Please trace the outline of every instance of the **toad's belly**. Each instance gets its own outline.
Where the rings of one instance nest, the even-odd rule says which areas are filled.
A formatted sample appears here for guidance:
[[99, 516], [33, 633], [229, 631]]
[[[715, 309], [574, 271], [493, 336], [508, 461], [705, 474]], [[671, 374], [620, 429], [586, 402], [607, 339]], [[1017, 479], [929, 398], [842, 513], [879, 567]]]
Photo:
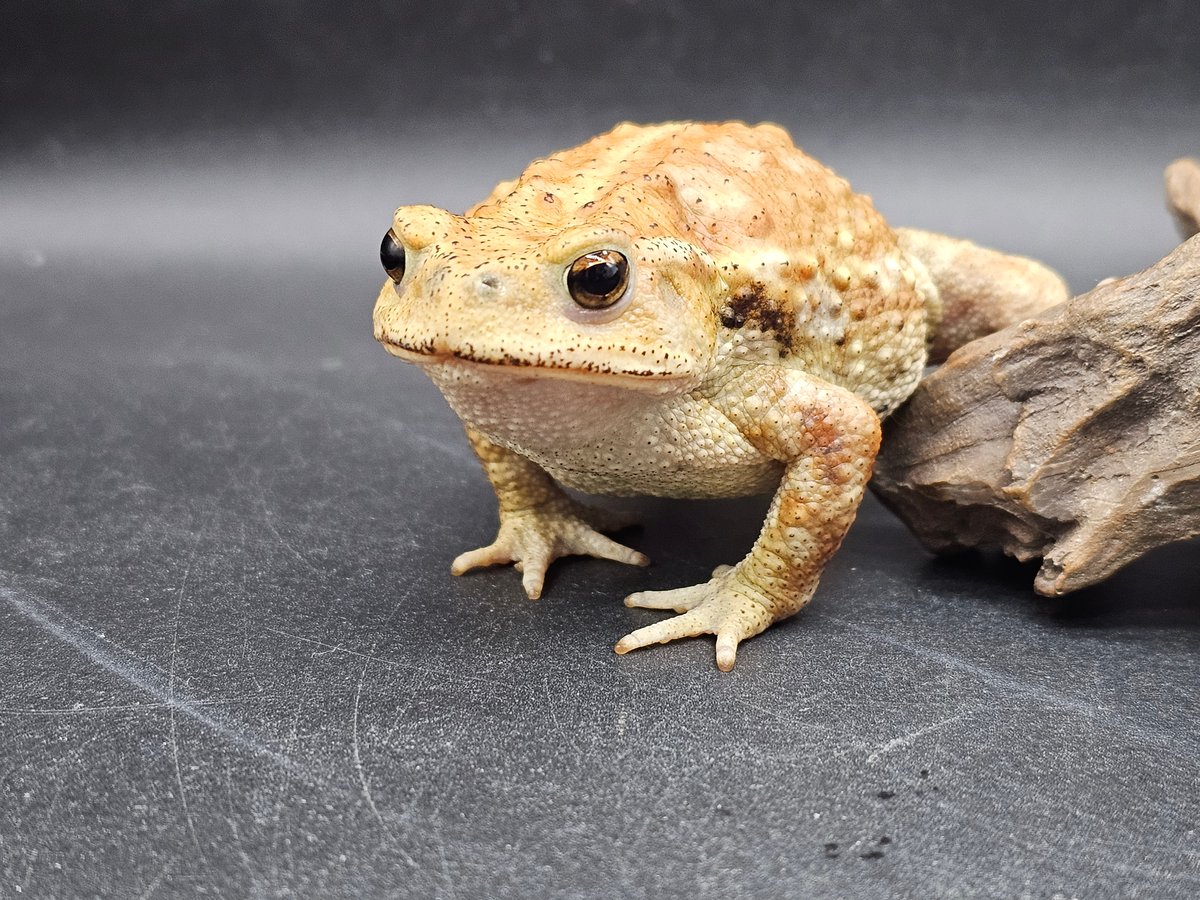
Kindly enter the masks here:
[[520, 368], [510, 372], [500, 367], [450, 363], [428, 367], [431, 376], [462, 420], [495, 442], [532, 460], [563, 484], [593, 494], [712, 498], [752, 495], [773, 490], [781, 477], [783, 465], [760, 452], [709, 399], [698, 393], [666, 396], [637, 392], [600, 381], [588, 383], [527, 375]]
[[776, 488], [783, 472], [782, 463], [760, 457], [756, 460], [742, 459], [723, 465], [706, 465], [704, 459], [695, 458], [664, 461], [653, 458], [622, 458], [608, 454], [590, 458], [565, 460], [559, 454], [552, 458], [522, 451], [563, 484], [588, 493], [621, 496], [647, 495], [680, 498], [728, 498], [768, 493]]

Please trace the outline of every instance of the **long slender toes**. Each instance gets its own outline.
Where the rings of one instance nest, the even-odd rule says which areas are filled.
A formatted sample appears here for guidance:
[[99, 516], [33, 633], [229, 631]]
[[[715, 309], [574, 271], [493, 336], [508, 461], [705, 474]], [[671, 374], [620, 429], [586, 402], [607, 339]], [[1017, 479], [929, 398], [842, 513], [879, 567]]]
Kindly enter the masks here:
[[461, 575], [472, 569], [511, 562], [511, 555], [494, 544], [486, 547], [464, 552], [455, 558], [451, 566], [452, 575]]
[[598, 533], [593, 533], [588, 536], [584, 549], [589, 555], [618, 562], [639, 566], [647, 566], [651, 562], [647, 556]]
[[624, 598], [624, 605], [633, 608], [656, 609], [667, 609], [679, 612], [685, 612], [699, 605], [706, 598], [707, 593], [700, 590], [698, 586], [677, 589], [635, 592]]
[[522, 584], [527, 596], [531, 600], [539, 599], [542, 591], [547, 564], [537, 566], [527, 565], [523, 573]]
[[716, 634], [715, 654], [717, 668], [727, 673], [734, 667], [740, 642], [762, 632], [772, 622], [768, 610], [751, 599], [730, 589], [727, 578], [719, 577], [707, 583], [673, 590], [634, 593], [625, 599], [626, 605], [654, 609], [675, 609], [680, 615], [637, 630], [623, 637], [614, 648], [619, 655], [652, 644], [706, 634]]
[[696, 636], [707, 633], [711, 630], [707, 625], [706, 618], [693, 611], [639, 629], [623, 637], [614, 647], [615, 652], [622, 655], [636, 649], [659, 643], [666, 643], [677, 639]]
[[527, 597], [531, 600], [539, 599], [541, 595], [547, 570], [556, 557], [552, 547], [542, 544], [527, 547], [520, 555], [521, 559], [513, 566], [522, 574], [522, 586]]
[[723, 631], [718, 633], [716, 644], [716, 663], [719, 670], [723, 672], [728, 672], [732, 670], [735, 664], [737, 647], [740, 639], [734, 632]]

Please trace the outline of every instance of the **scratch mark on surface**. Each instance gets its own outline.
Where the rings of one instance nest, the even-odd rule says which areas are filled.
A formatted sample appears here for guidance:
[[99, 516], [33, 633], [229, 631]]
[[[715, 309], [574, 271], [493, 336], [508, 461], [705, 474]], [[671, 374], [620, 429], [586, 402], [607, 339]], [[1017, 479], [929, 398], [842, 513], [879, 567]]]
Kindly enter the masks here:
[[387, 825], [374, 801], [367, 776], [361, 758], [359, 735], [359, 722], [361, 693], [368, 667], [364, 666], [359, 679], [355, 695], [352, 725], [352, 742], [353, 758], [364, 798], [368, 806], [382, 827], [386, 830]]
[[550, 687], [551, 673], [545, 673], [542, 678], [542, 692], [544, 700], [544, 707], [549, 714], [554, 726], [556, 735], [559, 735], [570, 732], [564, 732], [563, 726], [558, 714], [558, 705], [555, 701]]
[[225, 763], [225, 783], [226, 817], [233, 840], [234, 846], [245, 872], [252, 884], [255, 878], [255, 869], [246, 850], [244, 841], [237, 823], [237, 816], [234, 808], [233, 789], [233, 776], [231, 764], [227, 756]]
[[1200, 860], [1200, 851], [1189, 850], [1181, 846], [1175, 845], [1142, 843], [1123, 840], [1119, 841], [1105, 840], [1091, 835], [1089, 842], [1093, 848], [1100, 850], [1111, 855], [1113, 851], [1120, 853], [1135, 850], [1150, 854], [1159, 854], [1169, 856], [1181, 856], [1188, 857], [1194, 860]]
[[268, 506], [265, 490], [255, 476], [254, 483], [259, 506], [262, 512], [263, 521], [267, 528], [283, 547], [288, 551], [304, 566], [314, 574], [323, 575], [321, 571], [310, 562], [307, 557], [303, 554], [279, 532], [273, 521], [274, 514]]
[[29, 887], [33, 874], [34, 867], [41, 852], [37, 849], [31, 851], [26, 860], [26, 867], [24, 877], [21, 883], [20, 889], [22, 892]]
[[118, 648], [127, 658], [120, 657], [99, 642], [93, 629], [74, 619], [50, 602], [26, 591], [0, 584], [0, 598], [25, 618], [68, 645], [92, 663], [117, 677], [161, 704], [201, 724], [230, 742], [269, 760], [279, 767], [298, 773], [303, 771], [296, 762], [266, 745], [243, 723], [214, 711], [204, 711], [205, 702], [172, 690], [163, 674], [128, 651]]
[[[752, 702], [744, 697], [737, 697], [736, 702], [741, 706], [772, 718], [792, 729], [801, 729], [816, 732], [829, 732], [829, 726], [819, 722], [806, 721], [795, 716], [785, 715], [781, 711], [772, 709]], [[805, 712], [810, 711], [808, 707], [789, 706], [789, 712]], [[796, 704], [812, 698], [809, 695], [795, 698]]]
[[441, 872], [446, 884], [447, 895], [451, 900], [455, 900], [456, 896], [453, 880], [451, 876], [445, 851], [445, 839], [442, 828], [441, 816], [436, 814], [433, 818], [434, 833], [440, 864]]
[[139, 896], [139, 900], [147, 900], [154, 895], [163, 882], [169, 875], [174, 867], [178, 862], [178, 857], [171, 857], [164, 865], [157, 875], [147, 887]]
[[359, 734], [359, 726], [361, 695], [368, 666], [364, 665], [360, 675], [355, 694], [352, 722], [352, 755], [363, 798], [386, 836], [408, 866], [414, 870], [420, 869], [415, 860], [395, 836], [375, 802], [371, 791], [369, 779], [362, 761]]
[[492, 690], [501, 685], [510, 683], [494, 677], [474, 676], [460, 669], [453, 671], [420, 665], [362, 652], [272, 627], [263, 624], [263, 630], [322, 648], [330, 654], [338, 653], [372, 662], [396, 670], [412, 672], [434, 679], [452, 679], [470, 682]]
[[[1062, 846], [1071, 846], [1080, 871], [1092, 873], [1101, 868], [1123, 875], [1139, 875], [1158, 887], [1170, 878], [1172, 885], [1182, 882], [1200, 884], [1195, 867], [1182, 866], [1172, 855], [1164, 864], [1135, 858], [1123, 860], [1118, 858], [1123, 850], [1127, 855], [1146, 846], [1128, 842], [1126, 837], [1141, 830], [1135, 825], [1120, 835], [1120, 841], [1104, 841], [1095, 835], [1116, 825], [1110, 809], [1100, 816], [1068, 801], [1069, 817], [1075, 820], [1073, 829], [1055, 832], [1057, 839], [1079, 836], [1082, 840], [1064, 841]], [[1011, 828], [1011, 823], [979, 809], [960, 810], [947, 805], [946, 813], [958, 820], [960, 829], [977, 833], [963, 842], [964, 846], [995, 846], [1008, 845], [1017, 850], [1020, 858], [1031, 859], [1046, 853], [1046, 836]], [[1044, 790], [1019, 777], [1008, 777], [1000, 770], [992, 770], [997, 784], [1008, 789], [1006, 796], [1009, 802], [1015, 802], [1013, 808], [1024, 810], [1025, 821], [1063, 821], [1064, 797], [1048, 795]], [[1178, 852], [1164, 844], [1154, 848], [1165, 853]], [[1193, 892], [1177, 896], [1197, 896]], [[1027, 809], [1026, 804], [1033, 804], [1034, 810]], [[1164, 895], [1159, 891], [1148, 896]]]
[[287, 741], [287, 754], [290, 755], [295, 749], [296, 744], [299, 738], [299, 726], [301, 715], [306, 703], [306, 698], [302, 692], [298, 692], [295, 708], [293, 712], [291, 726]]
[[[199, 841], [190, 809], [182, 776], [177, 727], [175, 697], [175, 688], [179, 635], [179, 628], [183, 599], [191, 572], [195, 557], [195, 546], [185, 568], [176, 596], [172, 644], [167, 686], [170, 730], [170, 740], [176, 783], [178, 787], [180, 803], [192, 841], [203, 859], [205, 854]], [[196, 537], [197, 544], [203, 532]]]
[[963, 718], [965, 714], [960, 713], [894, 738], [880, 745], [866, 758], [866, 762], [871, 763], [877, 762], [879, 758], [893, 750], [910, 746], [916, 739], [936, 731]]
[[1194, 753], [1194, 747], [1185, 745], [1174, 746], [1177, 742], [1169, 735], [1165, 735], [1090, 704], [1011, 676], [994, 671], [964, 660], [952, 654], [921, 644], [904, 640], [870, 627], [830, 615], [830, 619], [877, 642], [894, 647], [949, 668], [971, 675], [990, 687], [1019, 700], [1048, 706], [1121, 729], [1135, 739], [1154, 746], [1170, 749], [1188, 756]]
[[337, 645], [267, 626], [263, 626], [263, 630], [293, 639], [303, 643], [311, 644], [323, 648], [325, 652], [319, 655], [338, 652], [369, 661], [401, 668], [409, 668], [424, 672], [419, 666], [403, 666], [384, 657], [379, 657]]
[[[43, 708], [33, 707], [0, 707], [0, 714], [11, 715], [76, 716], [84, 716], [133, 712], [137, 713], [162, 711], [170, 708], [168, 703], [136, 703], [100, 706], [50, 707]], [[241, 702], [247, 698], [238, 697], [192, 700], [197, 707], [214, 706]], [[253, 698], [257, 700], [278, 700], [273, 696]]]

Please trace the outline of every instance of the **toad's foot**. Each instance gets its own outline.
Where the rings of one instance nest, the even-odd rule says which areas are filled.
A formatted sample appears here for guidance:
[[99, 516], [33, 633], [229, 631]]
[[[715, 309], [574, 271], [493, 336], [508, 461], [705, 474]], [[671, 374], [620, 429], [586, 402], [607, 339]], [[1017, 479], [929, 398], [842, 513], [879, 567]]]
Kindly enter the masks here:
[[452, 563], [451, 572], [456, 576], [478, 567], [512, 563], [522, 575], [523, 586], [529, 599], [537, 599], [541, 594], [546, 571], [554, 560], [567, 555], [586, 555], [641, 566], [650, 564], [646, 556], [601, 534], [600, 530], [617, 530], [631, 524], [631, 517], [626, 514], [590, 507], [563, 495], [535, 507], [501, 511], [501, 525], [495, 541], [488, 546], [460, 554]]
[[672, 590], [637, 592], [625, 598], [625, 606], [652, 609], [671, 609], [682, 614], [637, 630], [623, 637], [615, 646], [615, 651], [620, 655], [655, 643], [664, 643], [683, 638], [709, 634], [716, 634], [716, 662], [720, 670], [729, 671], [734, 667], [738, 642], [759, 634], [775, 621], [777, 605], [738, 576], [736, 567], [723, 566], [717, 569], [709, 581], [699, 585]]

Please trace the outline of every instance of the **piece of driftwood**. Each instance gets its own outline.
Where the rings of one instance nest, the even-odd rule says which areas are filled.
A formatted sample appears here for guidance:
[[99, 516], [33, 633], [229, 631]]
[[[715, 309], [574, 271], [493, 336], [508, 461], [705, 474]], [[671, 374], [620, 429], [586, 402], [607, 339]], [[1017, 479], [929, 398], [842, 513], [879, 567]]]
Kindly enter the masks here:
[[1181, 235], [1186, 239], [1200, 232], [1200, 160], [1192, 158], [1182, 158], [1174, 162], [1166, 169], [1164, 177], [1168, 206], [1175, 219]]
[[[1043, 558], [1034, 589], [1050, 596], [1097, 583], [1153, 547], [1200, 534], [1200, 239], [1197, 235], [1146, 271], [1105, 283], [1036, 317], [965, 345], [923, 383], [908, 403], [888, 421], [873, 488], [932, 552], [993, 545], [1022, 560]], [[1200, 200], [1200, 171], [1178, 167], [1170, 202], [1195, 229]]]

